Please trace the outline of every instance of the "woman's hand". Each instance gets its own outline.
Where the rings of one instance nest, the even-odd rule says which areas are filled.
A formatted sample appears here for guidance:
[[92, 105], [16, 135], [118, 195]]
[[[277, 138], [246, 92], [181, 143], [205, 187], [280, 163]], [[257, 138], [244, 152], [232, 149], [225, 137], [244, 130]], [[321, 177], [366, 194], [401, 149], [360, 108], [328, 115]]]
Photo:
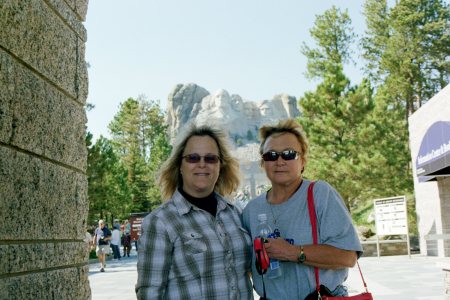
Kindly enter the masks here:
[[296, 261], [296, 257], [294, 260], [291, 259], [292, 253], [296, 251], [296, 246], [292, 245], [283, 239], [281, 238], [273, 239], [275, 238], [267, 238], [265, 241], [264, 245], [267, 253], [270, 258], [274, 258], [280, 260], [287, 261]]

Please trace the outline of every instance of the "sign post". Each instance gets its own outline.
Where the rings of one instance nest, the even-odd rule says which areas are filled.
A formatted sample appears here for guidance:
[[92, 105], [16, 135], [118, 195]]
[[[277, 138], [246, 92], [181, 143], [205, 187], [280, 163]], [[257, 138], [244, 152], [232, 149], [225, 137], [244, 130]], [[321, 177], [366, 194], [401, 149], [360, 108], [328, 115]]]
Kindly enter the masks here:
[[141, 226], [142, 222], [144, 218], [148, 213], [149, 212], [144, 212], [146, 213], [131, 213], [129, 218], [129, 222], [131, 226], [131, 233], [130, 231], [131, 237], [131, 241], [134, 241], [136, 246], [137, 239], [138, 240], [139, 239]]
[[380, 257], [379, 236], [384, 235], [406, 235], [408, 256], [411, 257], [410, 252], [409, 230], [408, 229], [407, 215], [406, 196], [398, 196], [396, 197], [377, 199], [374, 200], [375, 219], [376, 224], [377, 246], [377, 251], [378, 257]]

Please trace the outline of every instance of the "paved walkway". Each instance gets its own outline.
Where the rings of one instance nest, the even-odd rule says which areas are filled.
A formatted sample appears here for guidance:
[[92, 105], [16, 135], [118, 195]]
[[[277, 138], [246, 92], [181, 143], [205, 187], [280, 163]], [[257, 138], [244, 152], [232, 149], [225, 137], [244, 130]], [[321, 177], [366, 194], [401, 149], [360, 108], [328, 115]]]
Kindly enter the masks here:
[[[427, 257], [419, 255], [412, 255], [410, 259], [408, 256], [369, 257], [360, 259], [360, 264], [369, 289], [376, 300], [396, 300], [400, 299], [431, 300], [444, 300], [443, 294], [444, 284], [444, 274], [439, 264], [443, 262], [450, 263], [450, 258]], [[92, 294], [92, 300], [111, 300], [118, 299], [123, 300], [136, 299], [134, 288], [137, 276], [136, 269], [137, 256], [133, 252], [131, 258], [124, 258], [120, 261], [107, 261], [106, 273], [100, 273], [98, 263], [90, 264], [89, 278]], [[364, 289], [358, 271], [354, 268], [350, 272], [347, 283], [351, 295]]]
[[[444, 299], [444, 273], [440, 266], [442, 262], [450, 263], [450, 258], [445, 258], [429, 257], [418, 255], [412, 255], [410, 259], [407, 255], [405, 256], [369, 257], [360, 259], [360, 265], [369, 290], [373, 295], [375, 299], [389, 300], [400, 299], [433, 300], [440, 300]], [[350, 293], [360, 292], [364, 290], [358, 270], [354, 268], [351, 272], [347, 281]]]
[[137, 262], [137, 257], [134, 253], [130, 258], [123, 258], [119, 261], [108, 260], [106, 264], [105, 272], [100, 272], [99, 263], [90, 264], [89, 273], [89, 279], [91, 288], [92, 300], [99, 300], [106, 299], [110, 300], [117, 299], [125, 300], [132, 299], [136, 299], [134, 288], [137, 278], [136, 264]]

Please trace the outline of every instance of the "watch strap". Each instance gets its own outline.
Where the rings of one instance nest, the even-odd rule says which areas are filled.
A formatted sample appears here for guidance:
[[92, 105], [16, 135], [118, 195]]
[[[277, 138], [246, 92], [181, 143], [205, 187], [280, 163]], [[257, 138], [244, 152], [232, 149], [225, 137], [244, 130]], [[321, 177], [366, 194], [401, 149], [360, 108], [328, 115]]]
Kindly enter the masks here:
[[306, 259], [306, 255], [305, 255], [303, 246], [299, 246], [301, 247], [300, 252], [297, 257], [297, 263], [302, 264], [304, 263]]

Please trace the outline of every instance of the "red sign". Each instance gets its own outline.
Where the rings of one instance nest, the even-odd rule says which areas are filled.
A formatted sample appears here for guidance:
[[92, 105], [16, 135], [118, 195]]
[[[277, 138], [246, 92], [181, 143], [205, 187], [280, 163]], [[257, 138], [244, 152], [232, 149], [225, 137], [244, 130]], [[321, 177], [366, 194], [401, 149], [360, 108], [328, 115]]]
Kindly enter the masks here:
[[131, 236], [131, 240], [134, 241], [138, 240], [140, 235], [141, 227], [142, 222], [144, 218], [148, 213], [132, 213], [130, 217], [129, 218], [129, 222], [131, 226], [131, 233], [130, 231]]

